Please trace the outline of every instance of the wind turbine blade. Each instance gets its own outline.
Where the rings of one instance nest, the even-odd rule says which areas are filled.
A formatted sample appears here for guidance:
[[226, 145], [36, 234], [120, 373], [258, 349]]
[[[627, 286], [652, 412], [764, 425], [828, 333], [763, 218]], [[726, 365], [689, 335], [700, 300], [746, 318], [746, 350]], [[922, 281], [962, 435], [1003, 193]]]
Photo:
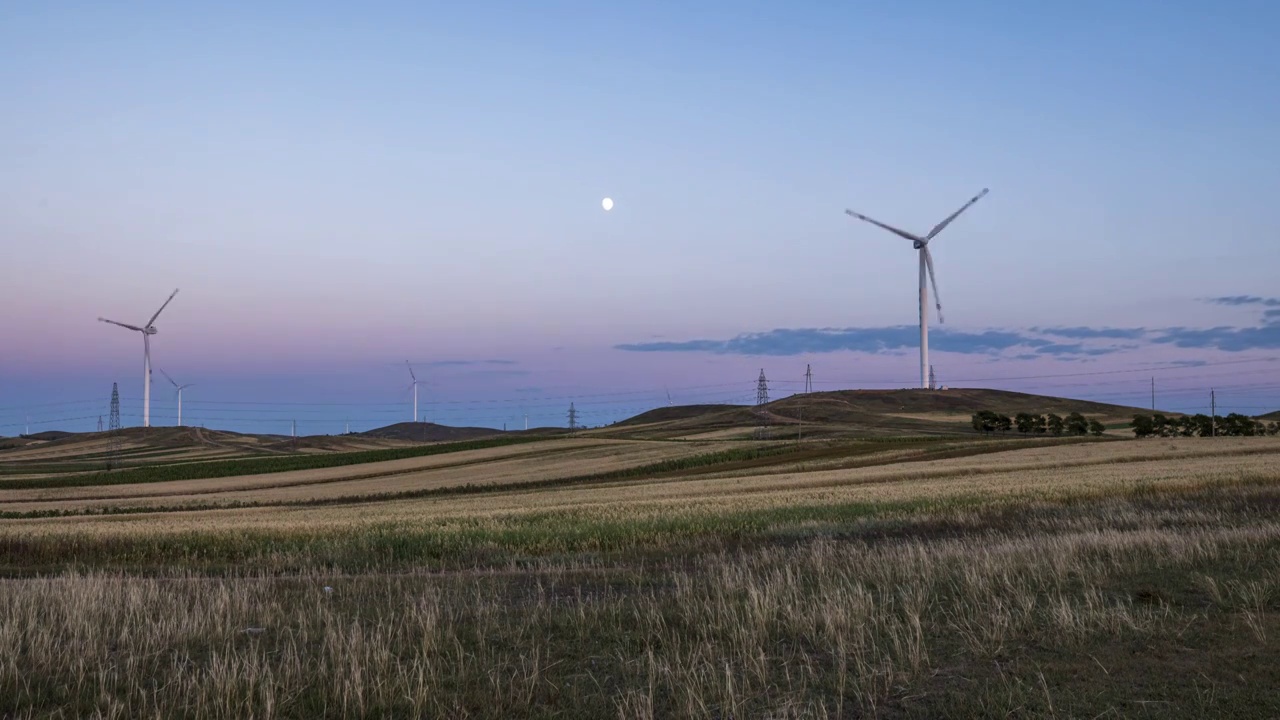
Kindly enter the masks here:
[[178, 289], [175, 289], [160, 308], [151, 318], [146, 325], [151, 326], [161, 313], [178, 293]]
[[407, 360], [406, 364], [411, 375], [413, 382], [416, 383], [416, 375], [415, 375], [411, 365]]
[[989, 192], [989, 188], [984, 189], [951, 215], [934, 227], [926, 237], [926, 241], [933, 238], [945, 228], [963, 212], [983, 197]]
[[162, 368], [157, 368], [163, 376], [171, 382], [176, 388], [181, 387], [169, 376], [167, 374]]
[[928, 273], [934, 296], [935, 306], [938, 313], [938, 319], [940, 324], [944, 322], [938, 289], [935, 276], [932, 256], [927, 246], [921, 249], [925, 256]]
[[143, 332], [142, 328], [99, 317], [98, 320], [102, 322], [111, 324], [123, 327], [134, 331]]
[[881, 222], [869, 217], [848, 209], [844, 211], [852, 217], [865, 221], [914, 242], [926, 242], [926, 239], [900, 229]]

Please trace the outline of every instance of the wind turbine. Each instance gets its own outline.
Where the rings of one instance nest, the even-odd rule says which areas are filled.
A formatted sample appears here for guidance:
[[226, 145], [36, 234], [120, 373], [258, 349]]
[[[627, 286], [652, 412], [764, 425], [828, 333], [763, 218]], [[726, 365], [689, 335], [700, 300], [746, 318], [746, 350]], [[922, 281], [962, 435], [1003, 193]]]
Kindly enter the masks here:
[[176, 288], [164, 303], [143, 327], [139, 327], [99, 317], [99, 321], [123, 327], [130, 330], [142, 333], [144, 340], [144, 392], [143, 427], [149, 427], [149, 409], [151, 374], [149, 337], [157, 333], [153, 323], [178, 292]]
[[178, 414], [177, 419], [177, 424], [180, 428], [183, 425], [182, 420], [182, 390], [195, 384], [192, 383], [180, 385], [169, 376], [161, 369], [159, 369], [163, 376], [171, 382], [176, 389], [177, 399], [177, 410]]
[[410, 363], [406, 361], [412, 380], [411, 386], [413, 393], [413, 415], [412, 422], [419, 422], [418, 417], [418, 382]]
[[925, 389], [929, 388], [928, 377], [928, 286], [925, 278], [932, 285], [939, 323], [943, 322], [942, 309], [934, 272], [931, 253], [927, 244], [962, 213], [988, 193], [989, 189], [985, 188], [956, 211], [935, 226], [927, 235], [919, 236], [881, 222], [846, 208], [846, 214], [874, 225], [911, 241], [919, 256], [919, 310], [920, 332], [920, 368], [921, 388]]

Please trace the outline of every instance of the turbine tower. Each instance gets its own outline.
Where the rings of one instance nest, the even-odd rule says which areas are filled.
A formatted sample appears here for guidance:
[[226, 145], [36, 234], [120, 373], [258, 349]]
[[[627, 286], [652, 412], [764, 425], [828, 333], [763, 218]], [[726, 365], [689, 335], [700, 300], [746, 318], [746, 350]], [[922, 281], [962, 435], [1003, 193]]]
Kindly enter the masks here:
[[413, 394], [413, 414], [410, 422], [418, 422], [418, 382], [410, 364], [407, 360], [406, 363], [412, 379], [411, 386]]
[[99, 321], [123, 327], [130, 330], [142, 333], [144, 341], [144, 384], [143, 427], [149, 427], [149, 407], [151, 376], [150, 353], [150, 345], [149, 340], [150, 336], [156, 334], [157, 330], [154, 326], [154, 322], [177, 293], [179, 289], [175, 289], [164, 303], [143, 327], [139, 327], [99, 317]]
[[179, 427], [183, 426], [182, 417], [182, 390], [195, 384], [192, 383], [180, 385], [169, 376], [161, 369], [159, 369], [163, 376], [171, 382], [176, 389], [177, 399], [177, 424]]
[[939, 323], [943, 322], [942, 310], [934, 272], [932, 257], [927, 244], [961, 214], [988, 193], [989, 189], [985, 188], [956, 211], [935, 226], [927, 235], [919, 236], [881, 222], [846, 208], [846, 214], [874, 225], [911, 241], [919, 256], [919, 310], [920, 332], [920, 382], [923, 389], [929, 389], [928, 336], [928, 286], [932, 285]]

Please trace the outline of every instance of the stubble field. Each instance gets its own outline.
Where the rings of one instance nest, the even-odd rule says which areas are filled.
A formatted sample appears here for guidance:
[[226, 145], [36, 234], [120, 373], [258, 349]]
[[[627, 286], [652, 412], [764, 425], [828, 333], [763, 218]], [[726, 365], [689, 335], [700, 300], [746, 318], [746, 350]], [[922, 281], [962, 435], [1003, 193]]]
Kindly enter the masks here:
[[644, 441], [560, 438], [334, 467], [235, 475], [216, 465], [176, 465], [119, 485], [10, 474], [0, 482], [0, 717], [514, 717], [1147, 717], [1272, 717], [1280, 712], [1280, 651], [1280, 441], [1263, 438], [1077, 442], [935, 437], [805, 443]]

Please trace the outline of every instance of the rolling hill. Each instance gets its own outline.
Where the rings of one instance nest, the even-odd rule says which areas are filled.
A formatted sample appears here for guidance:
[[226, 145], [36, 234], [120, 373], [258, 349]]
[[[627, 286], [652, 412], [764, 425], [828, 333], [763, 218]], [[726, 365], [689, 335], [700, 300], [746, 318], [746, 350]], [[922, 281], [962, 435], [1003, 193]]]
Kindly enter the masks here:
[[753, 434], [758, 426], [793, 427], [809, 436], [868, 436], [970, 432], [970, 417], [976, 411], [989, 410], [1013, 416], [1021, 412], [1067, 415], [1074, 411], [1106, 423], [1128, 422], [1134, 414], [1144, 412], [1140, 408], [998, 390], [962, 389], [928, 391], [914, 390], [850, 390], [795, 395], [760, 406], [707, 405], [664, 408], [649, 411], [602, 429], [599, 434], [654, 438], [725, 438]]
[[365, 450], [404, 446], [415, 443], [353, 435], [345, 436], [313, 436], [294, 438], [276, 435], [255, 435], [193, 427], [122, 428], [114, 437], [108, 432], [73, 433], [53, 432], [39, 434], [53, 439], [10, 438], [0, 442], [0, 465], [25, 462], [60, 463], [102, 463], [113, 457], [126, 465], [156, 462], [182, 462], [234, 457]]
[[356, 434], [361, 437], [389, 440], [400, 440], [416, 442], [450, 442], [490, 437], [503, 434], [503, 431], [491, 428], [471, 427], [454, 427], [432, 423], [414, 422], [404, 422]]
[[613, 424], [614, 428], [642, 425], [701, 417], [714, 413], [743, 409], [748, 406], [743, 406], [724, 404], [708, 404], [704, 405], [670, 406], [653, 409]]
[[[602, 428], [578, 431], [580, 435], [626, 439], [683, 439], [714, 440], [751, 438], [762, 432], [764, 437], [856, 437], [969, 434], [971, 413], [986, 409], [1012, 416], [1020, 412], [1069, 414], [1074, 411], [1116, 426], [1128, 422], [1141, 408], [997, 390], [975, 389], [932, 390], [852, 390], [793, 395], [759, 407], [717, 404], [659, 407]], [[502, 430], [480, 427], [461, 427], [409, 422], [346, 435], [296, 437], [247, 434], [190, 427], [124, 428], [117, 437], [118, 446], [113, 453], [109, 434], [48, 431], [29, 437], [0, 439], [0, 462], [93, 463], [115, 457], [126, 464], [191, 461], [229, 457], [353, 451], [432, 443], [465, 441], [504, 435]], [[538, 436], [568, 434], [566, 428], [536, 428], [527, 432]], [[1280, 412], [1262, 417], [1280, 420]]]

